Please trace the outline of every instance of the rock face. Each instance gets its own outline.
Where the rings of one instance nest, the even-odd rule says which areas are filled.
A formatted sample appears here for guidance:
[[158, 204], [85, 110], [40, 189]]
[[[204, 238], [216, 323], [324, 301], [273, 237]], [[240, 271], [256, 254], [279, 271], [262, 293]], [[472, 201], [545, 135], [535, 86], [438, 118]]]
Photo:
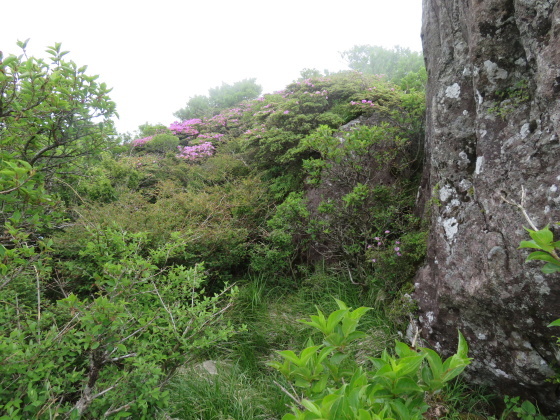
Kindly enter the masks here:
[[[529, 251], [517, 249], [520, 241], [529, 239], [522, 226], [529, 226], [519, 210], [502, 199], [519, 202], [523, 186], [526, 192], [525, 209], [539, 229], [560, 219], [560, 1], [553, 0], [423, 0], [423, 42], [429, 79], [427, 97], [426, 169], [422, 196], [432, 223], [427, 264], [418, 274], [415, 295], [419, 305], [422, 336], [442, 353], [450, 353], [456, 346], [458, 329], [467, 337], [474, 360], [468, 374], [471, 381], [489, 385], [505, 394], [536, 398], [540, 406], [560, 412], [560, 390], [558, 384], [546, 382], [560, 362], [554, 335], [560, 335], [559, 329], [546, 328], [550, 322], [560, 317], [560, 275], [541, 273], [541, 262], [524, 263]], [[560, 229], [555, 228], [555, 238], [560, 239]]]

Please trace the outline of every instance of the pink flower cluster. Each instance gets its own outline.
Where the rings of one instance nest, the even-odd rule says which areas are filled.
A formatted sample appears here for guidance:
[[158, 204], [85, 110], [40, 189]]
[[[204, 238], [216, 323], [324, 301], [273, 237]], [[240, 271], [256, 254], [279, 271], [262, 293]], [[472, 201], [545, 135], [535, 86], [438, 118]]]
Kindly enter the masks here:
[[314, 84], [312, 83], [312, 79], [306, 79], [300, 82], [297, 82], [295, 83], [299, 85], [304, 84], [308, 86], [314, 87]]
[[192, 146], [178, 146], [179, 152], [177, 157], [192, 161], [205, 157], [209, 157], [214, 154], [215, 148], [212, 143], [206, 142], [201, 144]]
[[[393, 248], [395, 255], [399, 257], [402, 256], [400, 245], [402, 243], [398, 240], [394, 242], [395, 246]], [[384, 240], [382, 237], [375, 237], [374, 239], [377, 243], [376, 245], [377, 249], [385, 245]], [[370, 250], [376, 246], [370, 244], [366, 247]], [[374, 258], [370, 261], [373, 263], [376, 263], [378, 259]], [[387, 234], [390, 234], [390, 230], [387, 230], [383, 233]]]
[[194, 126], [202, 123], [201, 119], [192, 119], [179, 122], [175, 122], [171, 124], [169, 128], [175, 135], [180, 134], [185, 134], [189, 136], [193, 136], [199, 134], [199, 130]]
[[197, 138], [198, 139], [216, 139], [216, 140], [221, 138], [225, 135], [224, 134], [218, 133], [208, 133], [204, 134], [200, 134]]
[[149, 136], [142, 138], [133, 140], [131, 143], [133, 147], [142, 146], [144, 145], [151, 140], [152, 140], [153, 136]]
[[351, 100], [350, 105], [368, 105], [372, 107], [376, 106], [377, 105], [370, 100], [364, 100], [366, 99], [362, 100], [361, 101], [361, 102], [352, 101]]
[[327, 90], [325, 90], [321, 91], [310, 92], [306, 91], [302, 93], [304, 94], [313, 95], [323, 96], [326, 96], [326, 99], [328, 99], [328, 94]]

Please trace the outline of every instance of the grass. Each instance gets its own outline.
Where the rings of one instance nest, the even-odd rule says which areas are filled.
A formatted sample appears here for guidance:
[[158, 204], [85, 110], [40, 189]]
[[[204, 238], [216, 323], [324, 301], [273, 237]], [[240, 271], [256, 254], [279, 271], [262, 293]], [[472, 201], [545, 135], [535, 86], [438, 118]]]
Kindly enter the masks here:
[[[337, 309], [334, 296], [355, 308], [363, 305], [359, 289], [345, 278], [318, 269], [296, 286], [291, 280], [281, 281], [257, 275], [249, 277], [239, 283], [240, 291], [236, 304], [228, 316], [229, 322], [247, 325], [246, 331], [241, 332], [228, 342], [215, 347], [205, 354], [206, 360], [218, 360], [218, 375], [209, 375], [198, 367], [183, 370], [170, 385], [171, 404], [166, 418], [195, 420], [234, 419], [279, 419], [287, 412], [292, 401], [277, 385], [286, 383], [279, 374], [265, 364], [276, 357], [275, 350], [302, 349], [312, 330], [298, 321], [316, 313], [315, 306], [326, 313]], [[360, 352], [364, 352], [364, 358], [380, 352], [388, 344], [392, 344], [394, 334], [382, 311], [371, 310], [363, 319], [362, 327], [369, 332], [369, 337], [360, 344]]]
[[[380, 305], [379, 297], [370, 293], [365, 295], [346, 278], [318, 269], [297, 285], [290, 280], [269, 279], [264, 276], [252, 276], [239, 283], [240, 291], [236, 304], [229, 314], [229, 321], [236, 324], [245, 324], [248, 329], [239, 333], [228, 342], [215, 347], [205, 355], [206, 360], [217, 360], [218, 371], [217, 375], [210, 375], [199, 366], [183, 370], [170, 385], [171, 404], [164, 419], [207, 420], [228, 420], [279, 419], [288, 412], [292, 401], [278, 386], [289, 387], [279, 373], [267, 366], [267, 362], [277, 358], [276, 350], [303, 349], [312, 329], [297, 321], [316, 313], [315, 306], [326, 314], [338, 309], [333, 297], [343, 300], [351, 307], [368, 306], [373, 308], [362, 319], [360, 329], [369, 335], [355, 347], [356, 357], [367, 364], [367, 357], [377, 357], [383, 349], [393, 347], [397, 332], [402, 326], [412, 308], [406, 304], [406, 299], [393, 298]], [[489, 418], [493, 410], [490, 395], [480, 389], [470, 389], [463, 382], [455, 381], [438, 394], [428, 398], [432, 408], [425, 417], [431, 419], [477, 420]]]
[[206, 372], [199, 366], [184, 370], [175, 378], [169, 388], [171, 395], [171, 406], [168, 412], [167, 418], [191, 420], [240, 420], [273, 419], [278, 418], [278, 414], [286, 410], [285, 405], [288, 401], [278, 388], [264, 376], [258, 379], [238, 365], [231, 365], [223, 362], [217, 364], [217, 374], [213, 375]]

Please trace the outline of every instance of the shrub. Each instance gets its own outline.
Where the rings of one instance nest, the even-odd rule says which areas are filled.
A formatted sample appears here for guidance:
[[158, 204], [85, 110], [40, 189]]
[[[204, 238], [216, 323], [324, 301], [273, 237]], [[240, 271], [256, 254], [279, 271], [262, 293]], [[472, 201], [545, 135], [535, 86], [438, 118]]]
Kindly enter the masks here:
[[432, 350], [425, 348], [414, 349], [401, 342], [396, 342], [394, 356], [384, 351], [380, 358], [368, 358], [372, 369], [368, 370], [357, 363], [351, 350], [353, 345], [366, 334], [356, 329], [361, 318], [369, 309], [364, 307], [353, 310], [337, 299], [338, 309], [327, 317], [320, 310], [307, 321], [300, 321], [322, 333], [322, 344], [315, 345], [310, 339], [307, 347], [298, 354], [290, 350], [278, 352], [284, 361], [269, 364], [281, 372], [293, 385], [292, 391], [283, 390], [297, 403], [292, 408], [293, 414], [286, 414], [282, 420], [329, 419], [337, 420], [348, 419], [375, 420], [379, 419], [420, 420], [429, 407], [425, 397], [441, 390], [445, 383], [458, 376], [471, 361], [467, 356], [468, 348], [465, 339], [459, 334], [457, 353], [444, 361]]
[[0, 300], [4, 306], [0, 319], [0, 412], [14, 419], [55, 417], [63, 414], [76, 419], [86, 415], [90, 418], [115, 417], [154, 418], [156, 408], [167, 405], [168, 393], [163, 388], [177, 369], [190, 361], [201, 350], [229, 337], [234, 331], [233, 327], [219, 323], [236, 290], [230, 287], [215, 295], [205, 294], [203, 266], [189, 267], [170, 264], [170, 258], [185, 251], [185, 245], [176, 234], [167, 244], [153, 249], [145, 256], [140, 252], [147, 235], [143, 233], [129, 234], [114, 228], [101, 229], [88, 231], [89, 240], [75, 263], [90, 278], [90, 290], [78, 296], [59, 282], [57, 286], [65, 297], [54, 302], [46, 298], [45, 290], [49, 285], [46, 273], [37, 268], [37, 280], [27, 277], [27, 283], [37, 285], [35, 303], [28, 298], [20, 301], [16, 282], [0, 289]]

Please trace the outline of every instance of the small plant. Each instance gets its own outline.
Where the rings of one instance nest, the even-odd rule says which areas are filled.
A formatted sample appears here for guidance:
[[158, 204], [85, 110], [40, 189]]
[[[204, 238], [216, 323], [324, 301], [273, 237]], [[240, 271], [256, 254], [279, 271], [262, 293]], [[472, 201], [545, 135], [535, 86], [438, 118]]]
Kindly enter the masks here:
[[[526, 420], [546, 420], [545, 416], [541, 415], [539, 409], [535, 405], [528, 401], [524, 401], [520, 403], [520, 397], [513, 397], [505, 396], [504, 400], [506, 407], [500, 417], [500, 420], [505, 420], [510, 419], [513, 414], [517, 419]], [[496, 420], [496, 417], [491, 417], [490, 420]]]
[[425, 348], [412, 348], [402, 342], [396, 341], [394, 355], [384, 350], [379, 358], [369, 358], [370, 370], [356, 361], [351, 350], [366, 334], [357, 330], [358, 322], [371, 309], [363, 307], [352, 310], [342, 301], [335, 299], [339, 309], [326, 316], [320, 310], [307, 321], [300, 321], [320, 332], [323, 337], [322, 343], [317, 345], [310, 339], [306, 348], [298, 354], [291, 350], [277, 352], [285, 360], [268, 363], [282, 373], [292, 384], [292, 391], [284, 390], [296, 404], [292, 408], [292, 414], [286, 414], [282, 420], [329, 419], [335, 420], [348, 419], [373, 420], [382, 419], [394, 419], [401, 420], [422, 419], [429, 406], [426, 402], [427, 395], [438, 393], [446, 383], [459, 375], [471, 361], [467, 356], [468, 347], [464, 338], [460, 333], [457, 353], [444, 361], [433, 350]]
[[560, 272], [560, 258], [556, 250], [560, 249], [560, 241], [554, 241], [553, 234], [547, 225], [546, 227], [540, 230], [536, 230], [526, 229], [533, 240], [529, 241], [522, 241], [519, 248], [530, 248], [539, 250], [533, 252], [527, 257], [527, 261], [534, 260], [539, 260], [547, 263], [542, 268], [543, 273], [548, 274]]
[[489, 109], [488, 111], [502, 118], [505, 118], [519, 107], [522, 103], [529, 101], [531, 97], [528, 84], [526, 80], [520, 80], [513, 85], [505, 89], [496, 91], [495, 94], [498, 100], [497, 104]]

